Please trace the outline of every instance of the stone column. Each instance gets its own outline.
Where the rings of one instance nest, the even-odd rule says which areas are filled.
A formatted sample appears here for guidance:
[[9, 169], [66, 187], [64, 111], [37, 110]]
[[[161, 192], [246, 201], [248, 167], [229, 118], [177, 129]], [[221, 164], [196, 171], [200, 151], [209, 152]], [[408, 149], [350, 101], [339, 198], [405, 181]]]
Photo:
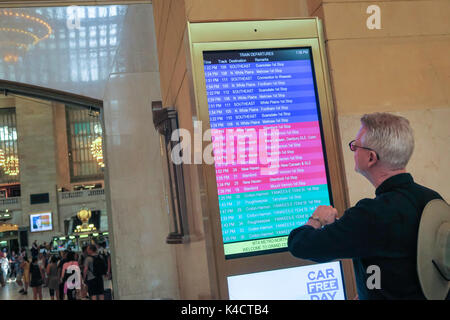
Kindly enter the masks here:
[[[52, 212], [53, 231], [40, 232], [36, 233], [29, 233], [29, 244], [36, 240], [40, 243], [50, 241], [53, 235], [60, 231], [59, 224], [59, 217], [57, 203], [57, 193], [56, 189], [57, 179], [53, 117], [53, 109], [50, 102], [24, 97], [16, 97], [16, 116], [18, 139], [18, 151], [20, 162], [21, 206], [22, 206], [22, 226], [29, 226], [29, 215], [33, 213]], [[49, 203], [38, 204], [30, 205], [30, 194], [49, 193]]]
[[105, 185], [112, 260], [114, 299], [179, 299], [177, 270], [174, 247], [164, 243], [169, 230], [167, 209], [164, 197], [162, 166], [160, 155], [159, 136], [154, 128], [152, 120], [151, 101], [161, 100], [153, 21], [152, 6], [146, 5], [129, 6], [112, 73], [107, 83], [104, 99], [105, 154], [106, 158]]

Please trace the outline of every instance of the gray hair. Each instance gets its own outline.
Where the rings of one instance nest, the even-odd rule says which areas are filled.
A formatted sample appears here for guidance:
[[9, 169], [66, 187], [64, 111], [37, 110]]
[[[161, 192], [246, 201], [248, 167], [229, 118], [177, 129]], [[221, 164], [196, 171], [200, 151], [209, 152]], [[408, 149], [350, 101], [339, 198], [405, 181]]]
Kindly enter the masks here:
[[367, 131], [361, 139], [363, 146], [370, 148], [377, 152], [380, 158], [380, 162], [384, 164], [389, 170], [396, 170], [405, 168], [414, 150], [414, 138], [413, 131], [408, 120], [403, 117], [387, 113], [374, 113], [362, 115], [361, 122]]

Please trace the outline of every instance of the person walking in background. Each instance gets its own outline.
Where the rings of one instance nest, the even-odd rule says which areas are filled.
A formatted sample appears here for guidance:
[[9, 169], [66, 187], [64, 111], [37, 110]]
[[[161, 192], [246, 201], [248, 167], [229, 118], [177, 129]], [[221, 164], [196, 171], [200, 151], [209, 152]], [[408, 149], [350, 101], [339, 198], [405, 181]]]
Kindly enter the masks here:
[[[10, 277], [11, 281], [15, 281], [17, 280], [18, 264], [18, 257], [19, 255], [14, 252], [16, 251], [12, 251], [11, 253], [10, 262]], [[14, 280], [11, 279], [14, 277]]]
[[87, 283], [89, 296], [93, 300], [104, 300], [104, 288], [103, 277], [107, 271], [107, 264], [97, 253], [97, 249], [96, 245], [92, 244], [88, 246], [87, 251], [88, 255], [85, 261], [83, 276], [83, 280]]
[[57, 299], [59, 300], [59, 284], [58, 271], [57, 264], [58, 260], [55, 256], [51, 256], [50, 261], [46, 269], [47, 277], [48, 281], [47, 283], [47, 287], [48, 287], [51, 300], [54, 300], [55, 292], [56, 292]]
[[[81, 276], [83, 280], [84, 278], [84, 265], [86, 257], [88, 256], [87, 251], [87, 245], [84, 245], [82, 248], [82, 252], [79, 256], [78, 262], [81, 272]], [[81, 287], [81, 298], [83, 299], [87, 299], [87, 285], [82, 280]]]
[[19, 256], [20, 256], [22, 257], [21, 262], [22, 262], [24, 257], [29, 255], [27, 255], [27, 250], [24, 246], [20, 251]]
[[45, 241], [40, 247], [40, 252], [42, 253], [46, 256], [48, 253], [47, 244]]
[[21, 253], [17, 256], [16, 263], [16, 284], [22, 289], [18, 292], [22, 294], [25, 290], [23, 286], [24, 285], [23, 278], [24, 271], [23, 268], [23, 263], [24, 259]]
[[66, 260], [67, 261], [63, 266], [60, 279], [64, 284], [64, 292], [67, 294], [68, 300], [77, 300], [77, 293], [81, 288], [81, 272], [79, 267], [78, 262], [75, 258], [75, 252], [68, 252]]
[[35, 240], [32, 245], [31, 250], [32, 259], [33, 257], [37, 257], [39, 252], [38, 246], [37, 244], [37, 240]]
[[[99, 256], [107, 263], [107, 271], [105, 276], [105, 280], [109, 280], [110, 281], [112, 280], [111, 263], [111, 255], [108, 249], [107, 250], [107, 245], [106, 241], [103, 239], [99, 242], [98, 247]], [[105, 283], [104, 281], [105, 286], [104, 291], [104, 299], [107, 300], [112, 300], [113, 298], [112, 294], [112, 290], [110, 287], [110, 282]]]
[[0, 266], [2, 274], [3, 280], [5, 282], [7, 282], [8, 278], [7, 280], [9, 269], [9, 261], [8, 261], [6, 253], [2, 252], [1, 254], [0, 261]]
[[106, 248], [106, 242], [104, 241], [99, 243], [98, 250], [99, 256], [101, 256], [107, 264], [107, 268], [106, 277], [109, 281], [110, 280], [112, 279], [111, 264], [111, 256], [109, 252]]
[[25, 254], [24, 258], [23, 256], [23, 261], [21, 265], [21, 267], [23, 270], [23, 283], [24, 289], [22, 293], [24, 295], [25, 295], [29, 292], [27, 292], [29, 284], [30, 284], [30, 263], [29, 263], [27, 255]]
[[42, 300], [42, 286], [44, 277], [44, 273], [43, 270], [39, 264], [38, 261], [37, 257], [33, 257], [30, 266], [30, 285], [33, 289], [33, 300], [38, 300], [36, 299]]
[[[46, 270], [46, 263], [44, 254], [40, 253], [39, 252], [37, 262], [41, 270]], [[43, 282], [43, 286], [46, 286], [46, 275], [44, 271], [42, 280]]]
[[[61, 279], [63, 265], [67, 262], [66, 258], [68, 253], [68, 251], [62, 251], [64, 252], [60, 252], [61, 256], [61, 258], [58, 263], [57, 265], [58, 275], [58, 279]], [[65, 283], [61, 282], [59, 284], [59, 300], [64, 300], [65, 293], [64, 292], [64, 284]]]

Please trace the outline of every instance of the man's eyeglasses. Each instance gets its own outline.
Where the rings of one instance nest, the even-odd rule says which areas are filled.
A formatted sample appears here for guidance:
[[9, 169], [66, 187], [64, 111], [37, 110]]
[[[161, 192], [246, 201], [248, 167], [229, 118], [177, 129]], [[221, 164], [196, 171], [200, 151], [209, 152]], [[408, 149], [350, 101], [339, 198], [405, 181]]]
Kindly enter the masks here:
[[355, 141], [357, 140], [353, 140], [349, 143], [349, 147], [351, 151], [355, 152], [357, 148], [359, 148], [369, 150], [375, 152], [376, 156], [377, 156], [377, 160], [380, 160], [380, 158], [377, 152], [374, 150], [370, 148], [359, 146], [355, 145]]

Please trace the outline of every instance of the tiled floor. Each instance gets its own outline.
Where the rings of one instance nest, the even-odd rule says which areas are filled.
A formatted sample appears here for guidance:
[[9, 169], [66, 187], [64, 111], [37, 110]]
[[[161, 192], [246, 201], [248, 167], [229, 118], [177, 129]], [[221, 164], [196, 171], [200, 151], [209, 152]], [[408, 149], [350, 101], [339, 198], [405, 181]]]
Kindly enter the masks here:
[[[18, 292], [21, 288], [14, 282], [7, 283], [3, 289], [0, 285], [0, 301], [5, 300], [33, 300], [33, 292], [32, 288], [28, 288], [28, 295], [23, 295]], [[50, 300], [49, 288], [45, 287], [42, 287], [42, 292], [43, 300]], [[106, 290], [106, 288], [111, 288], [111, 281], [105, 281], [104, 285]]]

